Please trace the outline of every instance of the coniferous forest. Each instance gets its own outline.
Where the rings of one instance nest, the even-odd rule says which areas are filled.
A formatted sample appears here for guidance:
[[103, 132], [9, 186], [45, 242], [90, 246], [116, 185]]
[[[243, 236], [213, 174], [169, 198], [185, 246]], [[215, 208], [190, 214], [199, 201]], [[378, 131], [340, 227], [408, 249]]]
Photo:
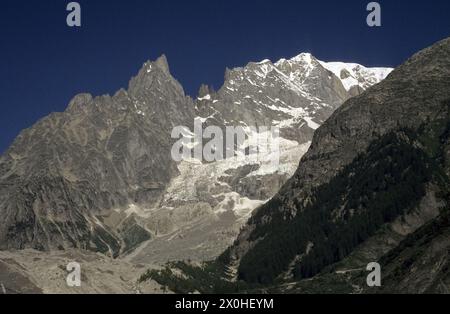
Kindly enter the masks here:
[[383, 224], [391, 222], [401, 215], [414, 208], [426, 193], [425, 187], [432, 179], [443, 180], [436, 158], [423, 150], [418, 143], [419, 135], [409, 130], [390, 133], [373, 142], [365, 153], [361, 154], [328, 183], [317, 188], [313, 193], [312, 201], [304, 209], [300, 198], [294, 203], [298, 214], [292, 218], [287, 218], [283, 203], [276, 198], [269, 202], [252, 218], [252, 222], [261, 221], [269, 211], [272, 218], [269, 223], [257, 225], [251, 236], [251, 240], [264, 239], [260, 241], [242, 258], [239, 269], [239, 278], [247, 282], [265, 284], [271, 284], [283, 273], [289, 270], [293, 271], [295, 279], [309, 278], [317, 274], [326, 266], [341, 260], [345, 257], [357, 246], [374, 234]]

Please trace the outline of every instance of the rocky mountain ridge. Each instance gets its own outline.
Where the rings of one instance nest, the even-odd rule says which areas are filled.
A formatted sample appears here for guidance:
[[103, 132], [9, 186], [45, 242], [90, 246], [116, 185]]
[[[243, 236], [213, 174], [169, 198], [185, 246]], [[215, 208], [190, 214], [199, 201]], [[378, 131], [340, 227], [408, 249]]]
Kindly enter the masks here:
[[[166, 57], [162, 56], [154, 62], [147, 62], [130, 82], [127, 90], [122, 89], [112, 96], [107, 95], [96, 97], [86, 94], [76, 95], [64, 113], [53, 113], [19, 135], [13, 144], [0, 159], [0, 249], [23, 249], [56, 250], [74, 247], [102, 252], [114, 256], [126, 254], [139, 247], [134, 258], [145, 261], [155, 258], [163, 263], [168, 258], [193, 257], [202, 260], [214, 257], [229, 244], [252, 210], [273, 196], [294, 171], [300, 158], [308, 147], [314, 131], [343, 101], [351, 96], [340, 79], [309, 54], [302, 54], [290, 60], [282, 60], [274, 64], [267, 60], [259, 63], [251, 63], [245, 67], [227, 71], [224, 85], [216, 94], [203, 87], [196, 101], [186, 96], [181, 85], [171, 75]], [[251, 125], [278, 125], [281, 129], [282, 139], [281, 166], [277, 169], [267, 168], [264, 161], [249, 164], [246, 160], [207, 164], [175, 163], [169, 154], [174, 140], [169, 136], [174, 126], [185, 126], [192, 130], [195, 118], [203, 120], [204, 126]], [[168, 252], [179, 252], [179, 256], [167, 256]], [[369, 74], [367, 81], [376, 83]]]

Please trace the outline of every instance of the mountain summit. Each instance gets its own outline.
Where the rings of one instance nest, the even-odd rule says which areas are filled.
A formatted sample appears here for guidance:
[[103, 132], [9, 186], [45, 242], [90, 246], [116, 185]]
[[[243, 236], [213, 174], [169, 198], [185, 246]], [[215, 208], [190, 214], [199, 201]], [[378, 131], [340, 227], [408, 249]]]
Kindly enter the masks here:
[[[213, 258], [232, 242], [239, 229], [254, 209], [272, 197], [294, 172], [302, 155], [306, 152], [314, 132], [352, 93], [346, 89], [343, 81], [310, 54], [303, 54], [290, 60], [282, 60], [274, 64], [267, 60], [227, 71], [225, 83], [218, 92], [203, 86], [198, 99], [193, 100], [185, 94], [181, 85], [170, 73], [168, 62], [164, 55], [153, 62], [146, 62], [135, 77], [131, 79], [127, 90], [121, 89], [113, 96], [94, 97], [88, 94], [81, 94], [74, 97], [65, 112], [51, 114], [20, 134], [0, 159], [0, 249], [20, 249], [31, 248], [46, 250], [81, 248], [116, 256], [128, 254], [145, 241], [146, 245], [131, 257], [144, 262], [190, 257], [200, 260]], [[169, 154], [174, 141], [171, 137], [172, 129], [177, 126], [185, 126], [191, 129], [196, 118], [204, 122], [204, 126], [280, 126], [282, 138], [281, 167], [277, 169], [269, 168], [265, 162], [248, 164], [244, 161], [203, 164], [175, 163]], [[384, 78], [361, 69], [356, 79], [367, 83], [360, 86], [362, 90]], [[199, 246], [205, 247], [202, 251], [194, 249]], [[163, 253], [151, 254], [155, 249]]]

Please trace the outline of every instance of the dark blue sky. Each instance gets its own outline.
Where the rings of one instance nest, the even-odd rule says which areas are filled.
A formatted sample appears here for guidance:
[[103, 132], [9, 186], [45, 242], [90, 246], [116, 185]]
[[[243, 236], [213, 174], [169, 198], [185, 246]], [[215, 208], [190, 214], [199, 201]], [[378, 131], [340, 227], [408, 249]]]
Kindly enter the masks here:
[[79, 0], [82, 7], [82, 27], [74, 29], [67, 27], [65, 9], [70, 0], [1, 0], [0, 5], [0, 107], [0, 153], [6, 149], [21, 129], [28, 127], [52, 111], [64, 111], [71, 97], [80, 92], [89, 92], [95, 95], [110, 93], [127, 86], [129, 80], [146, 60], [156, 58], [163, 53], [167, 55], [172, 73], [183, 85], [188, 94], [195, 96], [201, 82], [219, 88], [222, 83], [225, 68], [244, 65], [250, 61], [259, 61], [267, 58], [273, 60], [296, 55], [301, 52], [310, 52], [320, 59], [357, 62], [370, 66], [396, 66], [416, 51], [450, 35], [450, 0], [421, 1], [403, 0], [379, 1], [382, 6], [382, 28], [369, 28], [366, 24], [366, 6], [369, 0], [275, 0]]

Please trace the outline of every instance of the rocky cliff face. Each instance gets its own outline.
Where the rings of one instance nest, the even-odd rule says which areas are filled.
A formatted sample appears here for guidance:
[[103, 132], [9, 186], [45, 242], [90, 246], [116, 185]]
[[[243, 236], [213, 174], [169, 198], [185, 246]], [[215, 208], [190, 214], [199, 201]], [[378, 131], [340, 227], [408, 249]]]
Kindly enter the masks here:
[[86, 94], [76, 96], [65, 112], [51, 114], [29, 129], [23, 131], [0, 160], [0, 178], [1, 182], [0, 197], [1, 210], [0, 245], [2, 249], [31, 247], [41, 249], [52, 249], [75, 247], [97, 250], [117, 255], [122, 247], [121, 238], [102, 221], [102, 215], [116, 209], [121, 209], [133, 202], [152, 203], [169, 181], [178, 171], [170, 156], [171, 139], [167, 136], [174, 125], [187, 124], [194, 118], [192, 100], [186, 97], [180, 84], [170, 76], [165, 56], [155, 62], [145, 64], [137, 76], [131, 80], [128, 91], [122, 90], [112, 97], [104, 96], [94, 98]]
[[[327, 64], [319, 61], [309, 54], [302, 54], [290, 60], [281, 60], [274, 64], [268, 60], [258, 63], [251, 63], [245, 67], [227, 71], [224, 86], [216, 93], [203, 85], [198, 98], [194, 101], [184, 93], [182, 86], [171, 76], [166, 58], [162, 56], [156, 62], [147, 62], [130, 82], [128, 89], [122, 89], [113, 96], [92, 97], [88, 94], [77, 95], [70, 103], [65, 112], [51, 114], [29, 129], [23, 131], [0, 160], [0, 249], [18, 249], [33, 248], [41, 250], [65, 249], [74, 247], [98, 251], [114, 256], [129, 253], [143, 242], [147, 244], [131, 255], [131, 259], [142, 261], [161, 261], [179, 258], [210, 259], [220, 253], [232, 240], [253, 209], [272, 197], [294, 172], [300, 158], [306, 152], [314, 132], [342, 102], [353, 95], [346, 82], [327, 68]], [[192, 131], [195, 117], [204, 122], [204, 126], [279, 126], [281, 130], [281, 167], [269, 168], [270, 154], [255, 164], [244, 159], [211, 163], [174, 162], [170, 155], [173, 142], [171, 131], [176, 126], [185, 126]], [[367, 71], [361, 73], [355, 86], [361, 90], [381, 80], [391, 71], [387, 68], [383, 74]]]
[[268, 283], [281, 276], [293, 276], [298, 279], [312, 276], [323, 270], [326, 266], [343, 259], [360, 246], [361, 251], [370, 252], [363, 261], [376, 260], [393, 248], [403, 239], [431, 220], [437, 218], [448, 202], [449, 163], [448, 158], [448, 131], [450, 127], [450, 40], [446, 39], [416, 54], [392, 73], [387, 79], [358, 96], [352, 98], [334, 112], [332, 116], [316, 131], [310, 148], [303, 158], [297, 171], [272, 200], [257, 210], [235, 244], [222, 256], [233, 268], [238, 268], [238, 274], [242, 279]]

